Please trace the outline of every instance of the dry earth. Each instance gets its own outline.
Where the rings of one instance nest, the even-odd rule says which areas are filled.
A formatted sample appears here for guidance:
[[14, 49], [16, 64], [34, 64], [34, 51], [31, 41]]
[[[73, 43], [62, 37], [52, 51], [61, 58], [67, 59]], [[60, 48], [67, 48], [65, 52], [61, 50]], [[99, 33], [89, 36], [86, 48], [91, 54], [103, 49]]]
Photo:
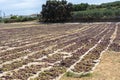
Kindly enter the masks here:
[[64, 76], [64, 77], [60, 79], [62, 80], [120, 80], [120, 52], [118, 53], [119, 52], [108, 51], [106, 52], [102, 55], [101, 62], [100, 63], [92, 74], [91, 76], [79, 78], [73, 78]]

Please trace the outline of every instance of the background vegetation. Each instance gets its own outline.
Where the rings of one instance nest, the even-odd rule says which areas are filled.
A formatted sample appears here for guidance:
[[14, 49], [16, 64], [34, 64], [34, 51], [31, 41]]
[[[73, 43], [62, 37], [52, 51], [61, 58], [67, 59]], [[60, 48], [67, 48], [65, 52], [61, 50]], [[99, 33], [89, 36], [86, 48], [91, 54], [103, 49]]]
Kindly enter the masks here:
[[76, 21], [80, 22], [83, 21], [81, 22], [99, 21], [120, 21], [120, 1], [111, 2], [109, 3], [105, 3], [98, 5], [91, 4], [91, 5], [87, 3], [74, 4], [70, 3], [69, 3], [65, 0], [47, 0], [45, 5], [44, 3], [42, 6], [42, 10], [40, 14], [41, 15], [39, 15], [35, 17], [27, 16], [12, 16], [9, 18], [5, 18], [3, 20], [0, 16], [0, 23], [3, 22], [8, 23], [15, 22], [19, 22], [30, 21], [39, 19], [40, 21], [47, 22], [67, 22], [65, 21], [71, 22], [69, 21], [73, 22], [77, 22]]
[[72, 15], [74, 19], [74, 21], [78, 21], [76, 20], [81, 21], [120, 21], [120, 1], [116, 1], [116, 2], [105, 3], [98, 5], [90, 5], [86, 3], [76, 4], [73, 5], [73, 15]]
[[60, 0], [62, 1], [56, 0], [49, 0], [45, 3], [47, 4], [43, 4], [42, 9], [41, 15], [42, 21], [47, 22], [55, 22], [68, 21], [70, 20], [75, 22], [78, 21], [120, 21], [120, 1], [113, 2], [100, 4], [101, 5], [91, 5], [87, 3], [83, 3], [77, 4], [67, 3], [67, 1], [65, 0]]
[[5, 18], [4, 17], [3, 22], [6, 23], [18, 22], [22, 22], [35, 20], [38, 18], [36, 17], [24, 16], [12, 16], [9, 18]]
[[2, 22], [2, 18], [0, 16], [0, 24]]

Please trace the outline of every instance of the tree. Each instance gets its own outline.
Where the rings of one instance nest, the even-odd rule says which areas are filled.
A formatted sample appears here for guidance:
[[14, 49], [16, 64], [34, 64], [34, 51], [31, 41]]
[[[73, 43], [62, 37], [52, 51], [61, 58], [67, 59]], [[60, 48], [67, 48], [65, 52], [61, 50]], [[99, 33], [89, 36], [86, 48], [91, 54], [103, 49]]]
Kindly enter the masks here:
[[73, 10], [76, 11], [82, 11], [86, 10], [89, 6], [89, 4], [87, 3], [80, 3], [82, 4], [77, 4], [73, 5]]
[[62, 1], [56, 0], [47, 0], [45, 5], [44, 3], [42, 6], [41, 16], [42, 20], [42, 21], [47, 22], [58, 22], [67, 20], [71, 18], [72, 7], [72, 3], [67, 3], [67, 1], [65, 0], [60, 0]]
[[2, 18], [0, 16], [0, 24], [2, 22]]
[[17, 16], [14, 15], [13, 17], [12, 15], [10, 19], [17, 19]]

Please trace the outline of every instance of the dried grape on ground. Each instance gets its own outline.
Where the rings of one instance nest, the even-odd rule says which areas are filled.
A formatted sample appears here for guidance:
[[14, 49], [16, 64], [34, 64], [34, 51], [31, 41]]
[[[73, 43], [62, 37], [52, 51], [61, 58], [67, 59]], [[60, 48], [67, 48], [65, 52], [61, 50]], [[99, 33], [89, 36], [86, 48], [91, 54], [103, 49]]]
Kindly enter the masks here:
[[116, 51], [119, 51], [120, 44], [119, 43], [120, 38], [119, 40], [120, 35], [117, 33], [120, 33], [120, 24], [118, 23], [88, 23], [84, 24], [80, 23], [82, 24], [54, 24], [38, 26], [17, 28], [0, 28], [0, 80], [11, 80], [15, 79], [24, 80], [59, 80], [66, 72], [70, 72], [74, 74], [75, 75], [86, 73], [94, 70], [94, 69], [96, 65], [99, 61], [99, 59], [104, 51], [108, 49]]

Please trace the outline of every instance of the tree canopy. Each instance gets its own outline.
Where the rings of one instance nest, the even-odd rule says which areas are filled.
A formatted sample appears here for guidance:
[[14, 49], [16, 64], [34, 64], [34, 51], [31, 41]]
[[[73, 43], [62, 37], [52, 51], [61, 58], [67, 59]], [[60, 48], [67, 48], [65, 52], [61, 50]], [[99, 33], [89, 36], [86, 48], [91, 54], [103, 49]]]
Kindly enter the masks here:
[[42, 6], [41, 18], [42, 16], [42, 21], [47, 22], [56, 22], [65, 21], [71, 18], [72, 6], [73, 8], [72, 3], [69, 3], [65, 0], [60, 0], [62, 1], [58, 0], [47, 0], [45, 5], [44, 3]]
[[72, 21], [92, 21], [90, 20], [94, 21], [101, 20], [101, 21], [106, 20], [104, 21], [108, 20], [112, 20], [115, 21], [113, 20], [119, 21], [120, 19], [120, 1], [111, 2], [107, 3], [103, 3], [98, 5], [85, 3], [75, 4], [69, 3], [65, 0], [47, 0], [45, 5], [44, 3], [42, 6], [42, 8], [41, 17], [40, 17], [42, 21], [47, 22], [57, 22]]

